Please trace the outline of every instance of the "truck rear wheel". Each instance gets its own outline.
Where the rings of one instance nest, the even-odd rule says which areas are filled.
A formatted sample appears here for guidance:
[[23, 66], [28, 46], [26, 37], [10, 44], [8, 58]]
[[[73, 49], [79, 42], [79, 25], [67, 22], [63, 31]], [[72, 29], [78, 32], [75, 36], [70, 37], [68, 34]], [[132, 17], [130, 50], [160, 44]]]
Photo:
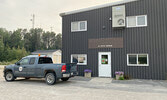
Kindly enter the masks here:
[[68, 81], [69, 78], [61, 78], [62, 81]]
[[56, 75], [53, 73], [47, 73], [45, 77], [45, 80], [48, 85], [52, 85], [56, 83]]
[[12, 72], [10, 71], [9, 71], [5, 73], [5, 80], [8, 82], [14, 81], [15, 79], [15, 78]]

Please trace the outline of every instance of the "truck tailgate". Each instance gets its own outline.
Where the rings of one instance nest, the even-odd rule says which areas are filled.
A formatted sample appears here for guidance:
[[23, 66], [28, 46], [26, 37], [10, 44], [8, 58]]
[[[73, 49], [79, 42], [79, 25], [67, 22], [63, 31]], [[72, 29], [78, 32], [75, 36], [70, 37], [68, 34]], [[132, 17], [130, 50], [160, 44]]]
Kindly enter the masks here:
[[66, 66], [67, 66], [66, 69], [67, 67], [66, 71], [74, 74], [77, 74], [77, 64], [75, 63], [67, 63]]

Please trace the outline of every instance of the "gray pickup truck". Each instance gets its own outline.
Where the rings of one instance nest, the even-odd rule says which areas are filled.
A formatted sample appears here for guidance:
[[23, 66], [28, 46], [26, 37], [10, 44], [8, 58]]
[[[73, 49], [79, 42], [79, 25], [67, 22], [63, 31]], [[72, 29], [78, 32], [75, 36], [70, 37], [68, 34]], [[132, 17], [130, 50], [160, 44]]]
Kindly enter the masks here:
[[23, 77], [27, 79], [32, 78], [45, 78], [46, 83], [49, 85], [53, 85], [59, 79], [63, 80], [61, 81], [66, 81], [71, 77], [76, 76], [78, 74], [77, 69], [77, 65], [74, 63], [67, 63], [57, 64], [53, 64], [52, 59], [49, 57], [44, 57], [32, 55], [25, 57], [21, 59], [21, 60], [16, 63], [12, 65], [5, 66], [4, 69], [4, 76], [6, 81], [9, 82], [13, 81], [18, 77]]

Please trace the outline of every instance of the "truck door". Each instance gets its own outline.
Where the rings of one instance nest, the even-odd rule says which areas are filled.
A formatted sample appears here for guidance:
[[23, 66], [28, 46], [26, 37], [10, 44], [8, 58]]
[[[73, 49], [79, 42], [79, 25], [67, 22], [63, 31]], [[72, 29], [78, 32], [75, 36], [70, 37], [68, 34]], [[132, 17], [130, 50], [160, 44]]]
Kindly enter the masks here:
[[35, 57], [31, 57], [33, 58], [30, 58], [29, 63], [30, 64], [26, 66], [26, 72], [27, 70], [26, 77], [34, 77], [35, 75], [36, 65], [35, 64], [36, 60]]
[[44, 72], [43, 72], [45, 67], [50, 65], [47, 64], [53, 64], [52, 59], [49, 57], [39, 57], [38, 62], [37, 60], [36, 72], [36, 76], [39, 77], [43, 77], [44, 76]]
[[14, 67], [14, 72], [15, 76], [20, 77], [26, 77], [26, 75], [27, 69], [26, 69], [29, 64], [29, 58], [24, 58], [18, 62]]

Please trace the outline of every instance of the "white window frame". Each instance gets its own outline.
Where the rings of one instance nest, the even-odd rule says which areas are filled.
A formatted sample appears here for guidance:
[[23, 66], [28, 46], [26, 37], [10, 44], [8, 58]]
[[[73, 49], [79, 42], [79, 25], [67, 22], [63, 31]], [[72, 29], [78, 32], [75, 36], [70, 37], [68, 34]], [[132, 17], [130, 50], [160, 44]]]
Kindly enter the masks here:
[[84, 63], [77, 63], [77, 65], [87, 65], [87, 59], [87, 54], [71, 54], [71, 63], [73, 63], [73, 56], [79, 56], [80, 55], [85, 56], [85, 60], [86, 62]]
[[[138, 16], [130, 16], [126, 17], [126, 21], [127, 20], [126, 22], [127, 24], [127, 28], [140, 27], [146, 27], [147, 25], [147, 15], [140, 15]], [[131, 17], [136, 17], [136, 26], [128, 26], [128, 18]], [[145, 25], [138, 25], [138, 17], [142, 17], [143, 16], [145, 17]]]
[[[71, 22], [71, 32], [78, 32], [83, 31], [87, 31], [87, 21], [75, 21], [75, 22]], [[78, 23], [78, 30], [73, 30], [72, 28], [72, 24], [74, 23]], [[80, 23], [83, 22], [85, 23], [85, 29], [82, 29], [81, 31], [80, 27]]]
[[[127, 54], [127, 66], [149, 66], [149, 58], [148, 54]], [[140, 55], [147, 55], [147, 64], [139, 64], [138, 61], [138, 56]], [[136, 55], [137, 59], [137, 64], [129, 64], [129, 55]]]

